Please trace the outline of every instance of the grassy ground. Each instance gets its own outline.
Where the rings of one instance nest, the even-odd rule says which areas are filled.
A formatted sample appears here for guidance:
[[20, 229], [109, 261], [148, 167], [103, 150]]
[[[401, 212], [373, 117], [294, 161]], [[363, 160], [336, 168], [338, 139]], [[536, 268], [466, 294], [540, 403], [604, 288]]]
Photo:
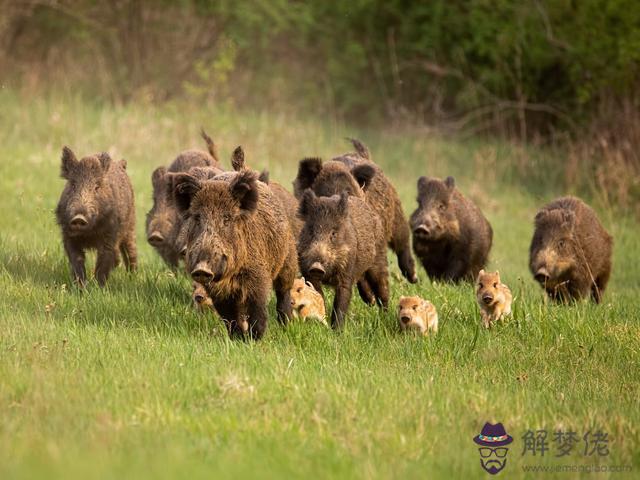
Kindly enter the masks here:
[[[535, 209], [562, 192], [555, 171], [537, 167], [523, 175], [522, 158], [535, 167], [544, 154], [477, 142], [456, 143], [415, 132], [355, 132], [343, 126], [294, 120], [275, 114], [233, 114], [185, 105], [112, 107], [105, 108], [72, 97], [63, 100], [20, 97], [4, 90], [0, 96], [0, 292], [0, 478], [158, 478], [265, 477], [384, 478], [479, 477], [483, 474], [473, 439], [486, 421], [502, 422], [514, 438], [505, 475], [523, 476], [522, 465], [595, 464], [632, 465], [636, 475], [640, 469], [640, 327], [638, 323], [640, 286], [640, 227], [633, 219], [600, 210], [602, 221], [615, 238], [613, 277], [603, 305], [557, 306], [546, 304], [527, 270], [527, 255]], [[440, 334], [433, 339], [399, 335], [393, 316], [365, 306], [354, 296], [345, 331], [336, 333], [315, 324], [293, 324], [284, 329], [272, 320], [264, 340], [258, 343], [229, 342], [218, 320], [196, 314], [189, 305], [189, 282], [184, 276], [174, 277], [144, 241], [144, 215], [151, 203], [150, 173], [155, 166], [168, 163], [179, 150], [202, 144], [197, 135], [201, 124], [217, 139], [226, 158], [238, 143], [245, 147], [248, 161], [257, 168], [269, 167], [272, 178], [290, 186], [298, 158], [308, 155], [330, 156], [347, 150], [344, 135], [360, 135], [397, 186], [408, 214], [414, 208], [415, 180], [420, 174], [457, 175], [458, 184], [480, 204], [496, 231], [490, 267], [499, 269], [516, 296], [513, 320], [490, 331], [482, 330], [471, 286], [432, 285], [422, 273], [417, 287], [399, 280], [395, 259], [392, 264], [392, 300], [414, 291], [432, 300], [441, 314]], [[53, 213], [63, 182], [58, 176], [60, 148], [67, 143], [80, 155], [105, 149], [127, 159], [136, 194], [140, 268], [133, 276], [119, 268], [103, 291], [93, 284], [83, 294], [70, 286], [70, 276]], [[582, 441], [572, 457], [554, 459], [553, 430], [574, 430], [581, 436], [590, 429], [600, 429], [609, 435], [609, 457], [582, 457]], [[522, 455], [522, 437], [527, 430], [548, 429], [551, 450], [544, 458]], [[610, 474], [617, 479], [633, 474]]]

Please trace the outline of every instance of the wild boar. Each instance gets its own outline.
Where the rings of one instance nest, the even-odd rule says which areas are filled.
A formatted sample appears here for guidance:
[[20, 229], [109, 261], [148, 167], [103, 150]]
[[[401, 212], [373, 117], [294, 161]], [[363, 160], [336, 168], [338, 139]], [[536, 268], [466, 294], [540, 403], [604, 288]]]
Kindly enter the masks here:
[[530, 248], [530, 269], [535, 279], [553, 299], [566, 302], [586, 297], [590, 294], [594, 302], [600, 302], [607, 286], [611, 272], [611, 258], [613, 246], [613, 239], [601, 224], [595, 212], [580, 199], [573, 197], [563, 197], [553, 201], [542, 208], [535, 217], [535, 229]]
[[431, 334], [436, 334], [438, 330], [438, 315], [435, 306], [430, 302], [418, 296], [401, 296], [399, 300], [398, 309], [398, 319], [400, 327], [402, 331], [416, 331], [425, 336]]
[[97, 257], [95, 271], [95, 277], [100, 286], [104, 286], [111, 270], [117, 266], [121, 253], [128, 271], [136, 270], [137, 254], [135, 238], [135, 217], [133, 188], [127, 174], [125, 161], [113, 162], [108, 153], [99, 153], [78, 160], [70, 148], [65, 146], [62, 151], [61, 168], [61, 177], [67, 180], [56, 210], [56, 219], [61, 228], [64, 248], [72, 268], [74, 279], [81, 287], [86, 284], [85, 253], [86, 249], [97, 249]]
[[501, 283], [500, 275], [498, 271], [494, 272], [486, 272], [483, 268], [478, 275], [477, 281], [476, 298], [480, 309], [482, 322], [485, 328], [490, 328], [492, 324], [511, 314], [512, 295], [511, 291], [507, 285]]
[[323, 296], [315, 290], [311, 283], [302, 278], [294, 279], [294, 283], [291, 290], [291, 302], [294, 315], [304, 320], [311, 318], [315, 319], [327, 326], [325, 306]]
[[267, 306], [272, 285], [276, 294], [276, 308], [279, 320], [284, 323], [291, 317], [290, 290], [297, 271], [295, 242], [282, 205], [266, 185], [257, 181], [257, 172], [247, 170], [234, 174], [233, 178], [225, 180], [214, 179], [202, 181], [188, 174], [180, 174], [175, 177], [175, 189], [174, 194], [177, 207], [187, 221], [185, 262], [193, 280], [204, 286], [217, 312], [224, 322], [231, 337], [243, 336], [245, 332], [245, 319], [249, 334], [255, 339], [262, 338], [267, 326]]
[[396, 254], [401, 272], [411, 283], [418, 282], [410, 246], [410, 231], [397, 192], [380, 167], [372, 161], [369, 151], [361, 142], [351, 139], [357, 152], [342, 155], [324, 163], [318, 158], [307, 158], [300, 162], [297, 176], [294, 182], [294, 194], [299, 200], [305, 189], [311, 188], [317, 196], [331, 196], [345, 191], [354, 196], [363, 197], [381, 220], [386, 243]]
[[177, 244], [177, 237], [179, 233], [181, 220], [173, 203], [173, 192], [169, 173], [186, 172], [193, 168], [203, 168], [207, 171], [221, 172], [219, 165], [216, 147], [213, 141], [203, 130], [201, 134], [207, 145], [208, 153], [200, 150], [187, 150], [178, 155], [168, 168], [159, 167], [152, 173], [153, 201], [153, 206], [147, 214], [146, 223], [147, 241], [160, 255], [169, 267], [173, 269], [177, 268], [180, 259], [179, 248]]
[[417, 183], [418, 193], [417, 199], [418, 207], [411, 216], [410, 221], [413, 237], [413, 247], [416, 255], [421, 261], [430, 279], [458, 282], [462, 280], [473, 282], [480, 270], [485, 266], [492, 243], [493, 232], [491, 226], [478, 207], [464, 196], [455, 186], [454, 177], [447, 177], [445, 181], [421, 176]]
[[385, 238], [379, 218], [363, 199], [343, 193], [329, 197], [318, 197], [310, 188], [303, 195], [300, 205], [299, 213], [304, 222], [303, 228], [298, 241], [298, 253], [300, 270], [318, 292], [322, 292], [322, 284], [330, 285], [336, 291], [331, 316], [332, 327], [341, 328], [350, 303], [354, 282], [365, 281], [378, 303], [385, 309], [388, 305], [389, 293]]

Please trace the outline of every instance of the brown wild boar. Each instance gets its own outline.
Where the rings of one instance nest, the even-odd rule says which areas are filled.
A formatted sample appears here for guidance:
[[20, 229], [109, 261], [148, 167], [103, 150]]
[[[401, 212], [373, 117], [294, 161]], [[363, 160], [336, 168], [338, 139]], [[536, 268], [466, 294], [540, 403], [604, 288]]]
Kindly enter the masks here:
[[331, 316], [332, 327], [338, 328], [342, 326], [351, 298], [353, 285], [362, 279], [366, 280], [373, 296], [368, 303], [376, 301], [383, 307], [387, 308], [389, 294], [385, 239], [380, 220], [366, 202], [359, 197], [349, 196], [347, 192], [329, 197], [317, 197], [310, 188], [303, 194], [299, 212], [304, 224], [298, 242], [298, 253], [300, 270], [318, 292], [322, 293], [322, 283], [332, 286], [336, 291]]
[[104, 286], [111, 270], [117, 266], [121, 253], [128, 271], [136, 269], [137, 255], [135, 236], [135, 217], [133, 188], [127, 174], [125, 161], [114, 162], [106, 152], [85, 157], [78, 161], [70, 148], [65, 146], [62, 151], [61, 168], [61, 177], [67, 180], [56, 210], [57, 223], [61, 226], [64, 247], [72, 268], [74, 279], [81, 287], [86, 284], [85, 253], [86, 249], [97, 249], [97, 257], [95, 271], [95, 277], [100, 286]]
[[431, 279], [457, 282], [463, 280], [473, 282], [480, 270], [485, 266], [492, 243], [493, 232], [491, 226], [478, 207], [464, 196], [455, 186], [454, 177], [449, 177], [444, 181], [435, 178], [421, 177], [418, 181], [418, 207], [411, 216], [410, 221], [413, 237], [413, 247], [416, 255], [421, 261], [427, 273]]
[[188, 174], [180, 174], [174, 177], [175, 190], [174, 194], [177, 207], [188, 221], [185, 262], [193, 280], [204, 286], [216, 310], [225, 323], [231, 337], [243, 336], [246, 327], [253, 339], [262, 338], [267, 325], [267, 306], [272, 285], [276, 294], [276, 308], [279, 320], [285, 323], [291, 316], [290, 290], [297, 270], [295, 242], [283, 208], [275, 196], [265, 184], [257, 181], [257, 173], [252, 171], [235, 172], [233, 179], [223, 180], [214, 179], [202, 181]]
[[542, 208], [535, 217], [535, 229], [530, 248], [530, 269], [535, 279], [545, 290], [550, 297], [556, 300], [565, 302], [590, 296], [597, 304], [601, 301], [611, 273], [611, 259], [613, 244], [613, 239], [601, 224], [595, 212], [580, 199], [573, 197], [563, 197], [553, 201]]
[[430, 333], [436, 334], [438, 330], [438, 315], [435, 307], [432, 303], [417, 296], [411, 296], [409, 297], [401, 296], [399, 300], [398, 311], [398, 319], [400, 327], [402, 331], [416, 331], [426, 336]]
[[208, 153], [200, 150], [187, 150], [178, 155], [168, 168], [159, 167], [152, 173], [153, 199], [153, 206], [147, 214], [146, 223], [147, 241], [160, 255], [170, 268], [177, 268], [180, 257], [177, 241], [181, 221], [173, 201], [173, 195], [170, 174], [176, 172], [186, 172], [195, 167], [218, 172], [222, 171], [219, 167], [218, 156], [214, 142], [203, 130], [201, 134], [207, 144]]
[[417, 282], [414, 261], [411, 252], [409, 227], [403, 212], [400, 200], [395, 189], [380, 167], [372, 161], [369, 151], [361, 142], [352, 139], [356, 152], [342, 155], [324, 163], [319, 158], [307, 158], [300, 162], [297, 176], [294, 182], [294, 194], [299, 200], [305, 189], [311, 188], [317, 196], [330, 196], [346, 191], [351, 195], [363, 198], [381, 219], [385, 240], [391, 250], [396, 253], [401, 273], [412, 283]]
[[501, 282], [500, 275], [498, 271], [491, 273], [481, 269], [478, 275], [477, 281], [476, 298], [479, 306], [484, 327], [489, 328], [497, 321], [511, 314], [512, 294], [508, 286]]
[[294, 315], [303, 319], [312, 318], [317, 320], [327, 326], [326, 315], [324, 300], [321, 294], [314, 289], [311, 283], [302, 278], [297, 278], [294, 281], [291, 291], [291, 302]]

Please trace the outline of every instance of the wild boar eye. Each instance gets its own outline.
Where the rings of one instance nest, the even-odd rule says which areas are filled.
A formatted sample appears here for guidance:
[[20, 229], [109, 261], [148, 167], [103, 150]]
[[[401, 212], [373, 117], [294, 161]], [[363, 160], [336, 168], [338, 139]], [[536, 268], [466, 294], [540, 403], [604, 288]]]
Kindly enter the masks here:
[[483, 284], [481, 283], [478, 284], [479, 288], [483, 288]]
[[417, 310], [417, 305], [413, 305], [412, 309], [413, 307], [413, 310]]
[[444, 211], [446, 208], [445, 204], [443, 203], [442, 202], [439, 206], [439, 210], [442, 211]]
[[336, 240], [337, 236], [337, 232], [334, 230], [332, 230], [330, 235], [332, 240]]
[[96, 184], [94, 188], [94, 191], [98, 191], [100, 189], [100, 185], [98, 184]]
[[498, 286], [497, 282], [496, 284], [495, 282], [493, 285], [493, 288], [497, 288]]
[[560, 240], [558, 243], [558, 247], [560, 248], [564, 248], [565, 245], [565, 241], [564, 240]]
[[297, 289], [297, 293], [301, 293], [302, 291], [302, 287], [300, 287]]

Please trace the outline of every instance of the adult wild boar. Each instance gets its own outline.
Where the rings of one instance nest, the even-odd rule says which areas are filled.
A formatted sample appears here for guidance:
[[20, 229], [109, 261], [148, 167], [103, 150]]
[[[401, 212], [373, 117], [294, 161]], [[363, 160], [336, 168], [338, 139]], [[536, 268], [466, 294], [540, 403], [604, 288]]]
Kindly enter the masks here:
[[62, 151], [61, 168], [61, 177], [67, 180], [56, 210], [57, 223], [61, 226], [64, 247], [72, 268], [74, 279], [81, 287], [86, 284], [85, 253], [86, 249], [97, 249], [97, 257], [94, 276], [100, 285], [104, 286], [112, 269], [116, 267], [122, 254], [127, 269], [131, 271], [136, 268], [137, 256], [135, 237], [135, 218], [133, 189], [126, 171], [126, 161], [114, 162], [107, 153], [99, 153], [78, 160], [70, 148], [65, 146]]
[[299, 213], [304, 222], [303, 228], [298, 241], [298, 255], [301, 274], [322, 294], [322, 284], [327, 284], [335, 289], [335, 297], [332, 310], [331, 319], [333, 328], [341, 328], [350, 303], [354, 283], [364, 280], [374, 297], [366, 303], [378, 302], [382, 307], [387, 308], [389, 298], [388, 275], [384, 232], [379, 218], [365, 201], [359, 197], [351, 196], [346, 192], [328, 197], [317, 197], [313, 190], [309, 189], [302, 196]]
[[492, 243], [493, 232], [491, 226], [478, 207], [464, 196], [455, 186], [454, 177], [448, 177], [443, 181], [435, 178], [421, 177], [417, 182], [418, 194], [417, 199], [418, 207], [411, 216], [410, 221], [413, 234], [413, 247], [416, 255], [421, 261], [429, 277], [433, 279], [457, 282], [461, 280], [474, 281], [481, 269], [485, 266]]
[[160, 255], [167, 264], [173, 269], [177, 268], [180, 257], [177, 239], [179, 233], [181, 220], [174, 204], [170, 173], [181, 172], [186, 172], [195, 167], [221, 172], [216, 147], [213, 141], [203, 130], [201, 134], [207, 145], [208, 152], [194, 149], [184, 151], [177, 156], [168, 168], [159, 166], [152, 174], [153, 198], [153, 206], [147, 214], [146, 227], [147, 241]]
[[185, 263], [194, 281], [204, 286], [218, 313], [225, 323], [231, 337], [242, 336], [247, 324], [250, 335], [255, 339], [263, 337], [267, 324], [267, 306], [272, 286], [276, 294], [276, 308], [279, 320], [284, 323], [291, 315], [290, 290], [296, 275], [297, 259], [294, 239], [283, 208], [266, 184], [257, 181], [257, 172], [247, 170], [234, 174], [233, 178], [222, 180], [215, 178], [203, 181], [187, 174], [180, 174], [175, 177], [175, 198], [177, 207], [187, 220]]
[[409, 228], [397, 192], [380, 167], [372, 161], [369, 151], [360, 141], [351, 139], [356, 151], [342, 155], [324, 163], [319, 158], [307, 158], [300, 162], [297, 176], [294, 182], [294, 194], [299, 200], [305, 189], [311, 188], [317, 196], [331, 196], [345, 191], [351, 195], [363, 198], [381, 220], [386, 244], [396, 253], [401, 273], [412, 283], [416, 282], [415, 264], [411, 253]]
[[594, 211], [580, 199], [573, 197], [563, 197], [553, 201], [542, 208], [535, 217], [535, 229], [530, 249], [530, 269], [536, 280], [545, 290], [551, 298], [561, 301], [568, 301], [585, 297], [589, 295], [596, 303], [600, 302], [608, 283], [611, 271], [611, 259], [613, 244], [613, 239], [603, 227]]

